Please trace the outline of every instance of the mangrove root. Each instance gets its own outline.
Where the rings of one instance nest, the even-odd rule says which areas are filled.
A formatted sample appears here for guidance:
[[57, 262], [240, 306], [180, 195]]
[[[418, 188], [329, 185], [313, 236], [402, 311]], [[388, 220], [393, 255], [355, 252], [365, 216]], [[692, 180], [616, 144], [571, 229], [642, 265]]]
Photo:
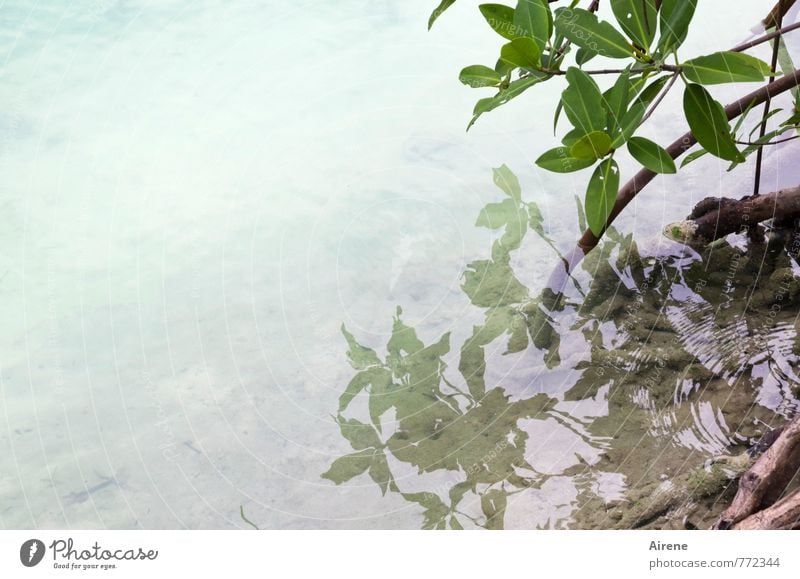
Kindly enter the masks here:
[[[786, 521], [792, 518], [800, 507], [800, 497], [796, 492], [778, 503], [774, 504], [800, 469], [800, 413], [786, 425], [774, 442], [741, 478], [736, 496], [714, 526], [715, 529], [746, 528], [778, 528], [774, 525], [783, 526]], [[769, 525], [760, 527], [754, 526], [758, 524]], [[737, 525], [741, 522], [743, 526]]]
[[669, 225], [665, 228], [664, 233], [670, 238], [690, 244], [705, 244], [721, 238], [729, 234], [744, 231], [751, 233], [755, 232], [758, 223], [771, 219], [787, 224], [800, 217], [800, 187], [794, 187], [762, 195], [746, 197], [738, 200], [727, 198], [705, 198], [697, 204], [687, 220]]

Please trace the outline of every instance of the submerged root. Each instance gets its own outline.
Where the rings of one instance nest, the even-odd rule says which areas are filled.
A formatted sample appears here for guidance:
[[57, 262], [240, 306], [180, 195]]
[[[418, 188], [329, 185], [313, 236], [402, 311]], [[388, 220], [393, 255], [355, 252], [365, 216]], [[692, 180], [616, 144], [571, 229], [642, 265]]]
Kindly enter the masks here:
[[738, 491], [730, 505], [715, 524], [713, 528], [722, 530], [731, 528], [764, 529], [784, 528], [789, 523], [796, 525], [800, 516], [800, 496], [797, 491], [776, 504], [776, 502], [785, 491], [787, 486], [800, 470], [800, 414], [797, 414], [782, 430], [765, 452], [741, 478]]

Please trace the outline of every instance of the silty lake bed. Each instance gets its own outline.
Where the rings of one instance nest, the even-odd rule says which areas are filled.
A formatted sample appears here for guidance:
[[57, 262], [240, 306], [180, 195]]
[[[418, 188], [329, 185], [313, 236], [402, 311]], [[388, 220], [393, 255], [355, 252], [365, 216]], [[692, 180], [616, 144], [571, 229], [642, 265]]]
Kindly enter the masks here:
[[[652, 183], [576, 273], [552, 321], [556, 332], [531, 331], [531, 312], [551, 270], [580, 234], [575, 196], [582, 198], [585, 174], [555, 175], [536, 169], [532, 160], [556, 143], [550, 115], [563, 86], [554, 81], [483, 118], [465, 134], [474, 101], [484, 94], [457, 83], [460, 67], [493, 59], [499, 44], [473, 5], [458, 3], [427, 33], [428, 3], [346, 1], [335, 3], [100, 2], [86, 4], [9, 2], [0, 7], [1, 103], [0, 308], [0, 527], [9, 528], [249, 528], [239, 511], [261, 528], [612, 528], [630, 523], [643, 494], [657, 493], [715, 456], [738, 453], [796, 409], [798, 270], [791, 237], [756, 246], [737, 236], [714, 248], [690, 248], [666, 239], [659, 232], [709, 194], [736, 197], [751, 193], [752, 162], [735, 174], [707, 157]], [[744, 5], [733, 14], [720, 0], [700, 5], [696, 19], [715, 23], [690, 33], [687, 55], [729, 47], [748, 38], [764, 7]], [[789, 143], [767, 151], [762, 191], [797, 184], [796, 145]], [[688, 497], [671, 515], [637, 519], [636, 523], [670, 528], [684, 516], [701, 526], [722, 506], [714, 497]], [[665, 143], [683, 132], [678, 91], [643, 128], [643, 135]], [[495, 168], [519, 179], [519, 193], [496, 187]], [[719, 100], [730, 101], [749, 86], [714, 88]], [[634, 169], [622, 162], [623, 180]]]

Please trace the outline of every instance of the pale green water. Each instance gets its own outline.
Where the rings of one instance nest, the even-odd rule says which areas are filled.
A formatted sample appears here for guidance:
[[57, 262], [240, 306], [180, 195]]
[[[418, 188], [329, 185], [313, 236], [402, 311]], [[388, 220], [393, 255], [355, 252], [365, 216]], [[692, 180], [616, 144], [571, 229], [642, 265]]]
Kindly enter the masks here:
[[[0, 527], [226, 528], [243, 526], [238, 505], [263, 528], [421, 527], [429, 506], [402, 495], [434, 491], [444, 499], [482, 460], [496, 463], [461, 499], [459, 523], [478, 525], [505, 500], [504, 527], [571, 526], [588, 491], [611, 501], [648, 474], [623, 467], [610, 425], [635, 401], [647, 411], [646, 393], [584, 379], [593, 339], [608, 350], [626, 342], [621, 325], [592, 310], [584, 332], [574, 306], [564, 311], [559, 366], [543, 364], [552, 351], [529, 346], [507, 356], [508, 336], [496, 336], [485, 345], [485, 392], [472, 392], [459, 365], [476, 359], [459, 351], [496, 303], [461, 289], [468, 264], [491, 257], [496, 232], [473, 226], [482, 206], [504, 198], [491, 182], [491, 169], [505, 163], [520, 177], [525, 200], [539, 203], [548, 232], [564, 250], [579, 234], [572, 195], [582, 192], [583, 176], [555, 176], [535, 170], [531, 161], [550, 144], [550, 111], [559, 91], [555, 85], [483, 118], [468, 135], [464, 131], [476, 94], [457, 83], [457, 70], [494, 54], [499, 42], [482, 27], [475, 6], [458, 6], [427, 33], [428, 3], [348, 1], [334, 3], [174, 2], [0, 3], [0, 176], [0, 401]], [[448, 435], [409, 454], [392, 441], [386, 467], [400, 492], [378, 485], [365, 473], [340, 486], [321, 476], [335, 459], [353, 450], [334, 419], [343, 393], [353, 377], [341, 324], [385, 363], [396, 306], [403, 307], [402, 321], [428, 346], [450, 331], [449, 350], [436, 353], [452, 385], [468, 393], [443, 402], [435, 390], [416, 424], [403, 422], [416, 403], [402, 398], [385, 410], [381, 444], [404, 430], [420, 442], [447, 423]], [[655, 235], [665, 223], [682, 218], [691, 202], [710, 194], [744, 194], [750, 185], [712, 162], [698, 163], [677, 177], [652, 183], [646, 212], [634, 206], [619, 228], [635, 234], [643, 254], [675, 256], [678, 249]], [[663, 422], [663, 412], [628, 423], [625, 442], [640, 450], [669, 446], [669, 464], [722, 451], [736, 436], [736, 425], [719, 423], [724, 399], [682, 407], [694, 422]], [[541, 288], [556, 256], [530, 233], [507, 257], [522, 289], [505, 305], [515, 309]], [[718, 16], [715, 28], [690, 39], [697, 51], [741, 41], [762, 10], [751, 6]], [[674, 294], [665, 318], [693, 355], [709, 353], [690, 340], [684, 295]], [[765, 415], [792, 402], [794, 395], [778, 380], [750, 394]], [[793, 182], [789, 147], [770, 153], [764, 187]], [[669, 112], [648, 127], [649, 135], [664, 141], [677, 133]], [[346, 408], [346, 418], [370, 422], [367, 395]], [[687, 361], [656, 381], [673, 389]], [[508, 480], [512, 458], [524, 458], [529, 469]], [[785, 327], [774, 339], [792, 344], [795, 336]]]

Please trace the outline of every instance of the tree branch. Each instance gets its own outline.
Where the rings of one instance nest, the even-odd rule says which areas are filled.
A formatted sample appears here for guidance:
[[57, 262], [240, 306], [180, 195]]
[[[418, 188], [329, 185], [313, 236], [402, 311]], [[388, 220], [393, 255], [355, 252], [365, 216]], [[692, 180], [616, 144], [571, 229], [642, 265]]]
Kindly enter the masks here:
[[[725, 109], [727, 119], [731, 120], [741, 115], [750, 108], [765, 102], [767, 98], [771, 98], [783, 93], [800, 84], [800, 68], [792, 72], [728, 105]], [[548, 290], [560, 295], [564, 288], [569, 274], [580, 262], [587, 253], [597, 246], [599, 239], [590, 230], [586, 230], [574, 249], [564, 256], [561, 266], [556, 267], [551, 275], [547, 285]], [[615, 204], [606, 222], [603, 233], [616, 218], [644, 187], [652, 181], [657, 174], [644, 167], [619, 190]], [[688, 131], [665, 149], [672, 159], [676, 159], [696, 144], [696, 138]]]

